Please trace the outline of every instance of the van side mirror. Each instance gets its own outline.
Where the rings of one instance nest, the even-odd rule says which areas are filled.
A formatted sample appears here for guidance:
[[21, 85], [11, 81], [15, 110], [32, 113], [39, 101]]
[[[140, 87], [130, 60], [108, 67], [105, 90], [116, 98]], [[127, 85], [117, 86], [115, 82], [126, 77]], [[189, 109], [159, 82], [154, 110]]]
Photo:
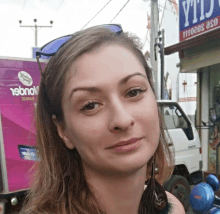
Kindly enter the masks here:
[[210, 108], [209, 111], [209, 117], [211, 122], [216, 123], [214, 122], [218, 119], [217, 118], [216, 112], [214, 108]]

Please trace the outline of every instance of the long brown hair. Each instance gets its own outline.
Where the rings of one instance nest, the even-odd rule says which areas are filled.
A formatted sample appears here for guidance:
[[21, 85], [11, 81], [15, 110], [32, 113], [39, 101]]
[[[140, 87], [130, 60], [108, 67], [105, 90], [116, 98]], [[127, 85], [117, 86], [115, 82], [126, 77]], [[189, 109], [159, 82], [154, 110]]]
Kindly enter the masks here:
[[[82, 31], [67, 42], [63, 47], [59, 49], [55, 56], [51, 57], [44, 71], [44, 77], [41, 78], [37, 103], [36, 114], [36, 123], [37, 141], [36, 146], [38, 150], [38, 155], [40, 160], [35, 163], [32, 183], [26, 199], [25, 204], [21, 212], [23, 214], [91, 214], [100, 214], [105, 212], [101, 210], [100, 206], [90, 189], [85, 179], [80, 156], [76, 149], [71, 150], [67, 148], [62, 140], [59, 136], [55, 125], [52, 120], [52, 115], [55, 114], [59, 122], [65, 122], [62, 106], [62, 102], [63, 90], [65, 83], [69, 77], [69, 69], [76, 59], [86, 52], [93, 51], [102, 46], [108, 44], [115, 44], [126, 48], [132, 52], [144, 67], [151, 87], [155, 95], [151, 70], [147, 64], [141, 50], [141, 45], [137, 37], [124, 32], [119, 36], [111, 32], [107, 29], [99, 27], [94, 27]], [[173, 171], [174, 163], [174, 159], [168, 147], [167, 139], [164, 130], [164, 123], [158, 107], [160, 130], [159, 144], [155, 153], [156, 159], [156, 165], [159, 170], [159, 174], [157, 174], [157, 181], [161, 184], [170, 177]], [[152, 169], [150, 160], [147, 166], [148, 177]]]

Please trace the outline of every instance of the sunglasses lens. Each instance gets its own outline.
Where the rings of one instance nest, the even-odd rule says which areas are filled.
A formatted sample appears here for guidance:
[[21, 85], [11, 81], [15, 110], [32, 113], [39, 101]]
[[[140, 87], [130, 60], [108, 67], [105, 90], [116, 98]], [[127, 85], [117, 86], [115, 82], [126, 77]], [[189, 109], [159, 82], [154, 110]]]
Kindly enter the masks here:
[[102, 26], [105, 27], [109, 29], [113, 32], [118, 33], [116, 32], [121, 32], [122, 30], [120, 26], [116, 25], [106, 25]]
[[[56, 39], [43, 47], [42, 49], [37, 51], [36, 54], [37, 55], [42, 56], [40, 55], [47, 56], [51, 56], [55, 54], [61, 46], [69, 40], [72, 36], [73, 35], [69, 35], [67, 36], [66, 36]], [[122, 28], [120, 26], [116, 25], [104, 25], [102, 26], [109, 29], [113, 32], [120, 34], [122, 32]]]
[[59, 38], [51, 42], [44, 47], [43, 48], [41, 51], [43, 54], [51, 54], [56, 53], [58, 49], [72, 37], [73, 36], [64, 36], [66, 37]]

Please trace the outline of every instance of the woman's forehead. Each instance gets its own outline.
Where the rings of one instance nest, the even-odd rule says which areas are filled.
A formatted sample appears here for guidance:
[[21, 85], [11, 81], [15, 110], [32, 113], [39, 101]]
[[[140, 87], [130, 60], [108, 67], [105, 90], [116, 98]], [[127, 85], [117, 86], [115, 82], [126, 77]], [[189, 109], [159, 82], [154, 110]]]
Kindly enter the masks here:
[[69, 71], [70, 75], [68, 79], [76, 83], [80, 81], [90, 80], [103, 81], [113, 80], [118, 78], [122, 78], [127, 75], [132, 74], [135, 72], [141, 72], [146, 75], [144, 67], [140, 62], [136, 55], [130, 50], [126, 48], [122, 47], [118, 45], [109, 45], [100, 48], [88, 53], [83, 54], [82, 56], [78, 58], [76, 62], [73, 63]]

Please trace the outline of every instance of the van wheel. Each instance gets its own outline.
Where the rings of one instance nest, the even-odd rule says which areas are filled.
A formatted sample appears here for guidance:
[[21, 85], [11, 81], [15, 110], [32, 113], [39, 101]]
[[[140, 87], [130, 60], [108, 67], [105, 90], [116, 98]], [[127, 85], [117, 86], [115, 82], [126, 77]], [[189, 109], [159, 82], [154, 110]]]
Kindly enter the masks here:
[[185, 177], [178, 175], [172, 175], [170, 179], [166, 182], [165, 182], [163, 186], [164, 186], [165, 190], [171, 193], [181, 202], [184, 207], [185, 211], [189, 211], [188, 210], [190, 207], [190, 201], [189, 203], [190, 193], [191, 191], [189, 183]]

